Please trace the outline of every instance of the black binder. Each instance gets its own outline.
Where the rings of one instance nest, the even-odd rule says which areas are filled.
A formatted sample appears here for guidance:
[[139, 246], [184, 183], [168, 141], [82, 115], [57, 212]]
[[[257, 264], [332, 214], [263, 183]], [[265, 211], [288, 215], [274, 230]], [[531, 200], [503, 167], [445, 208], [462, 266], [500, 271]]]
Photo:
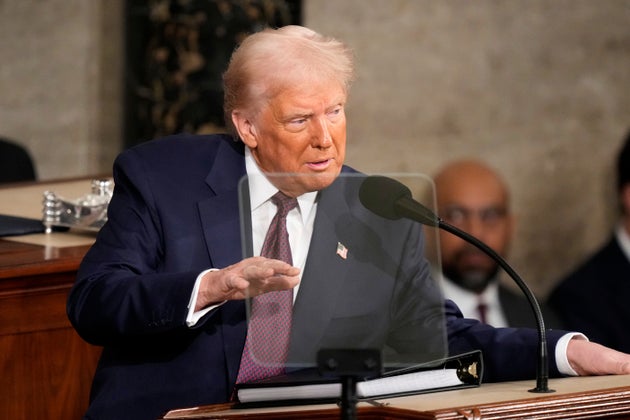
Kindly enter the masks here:
[[[483, 361], [481, 351], [477, 350], [430, 362], [388, 371], [377, 377], [360, 379], [357, 384], [357, 395], [359, 400], [370, 400], [472, 387], [480, 386], [483, 373]], [[298, 404], [331, 403], [341, 398], [341, 381], [337, 378], [323, 377], [314, 368], [296, 371], [287, 374], [245, 384], [237, 384], [236, 393], [239, 407], [290, 405]]]
[[7, 215], [0, 215], [0, 237], [9, 236], [13, 236], [37, 233], [42, 233], [45, 231], [45, 227], [41, 220], [22, 217]]

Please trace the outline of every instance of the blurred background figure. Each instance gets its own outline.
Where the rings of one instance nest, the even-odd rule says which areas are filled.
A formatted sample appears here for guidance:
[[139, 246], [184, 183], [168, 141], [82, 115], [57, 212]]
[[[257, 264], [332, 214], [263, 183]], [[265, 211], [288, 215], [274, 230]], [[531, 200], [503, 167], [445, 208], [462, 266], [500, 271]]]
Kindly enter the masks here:
[[549, 302], [569, 329], [578, 329], [587, 335], [591, 340], [622, 351], [630, 351], [630, 278], [630, 130], [626, 135], [617, 158], [617, 188], [620, 213], [620, 218], [608, 242], [559, 283], [550, 295]]
[[[515, 221], [510, 209], [509, 191], [505, 183], [495, 171], [483, 163], [473, 160], [459, 160], [445, 165], [434, 177], [436, 192], [438, 214], [444, 221], [457, 227], [479, 239], [500, 255], [505, 258], [515, 229]], [[496, 327], [535, 327], [535, 319], [527, 299], [519, 290], [515, 291], [501, 284], [500, 277], [501, 269], [496, 262], [474, 246], [451, 234], [440, 230], [440, 249], [443, 273], [442, 286], [445, 298], [453, 300], [461, 309], [465, 317], [474, 318]], [[546, 327], [559, 328], [558, 319], [550, 310], [542, 306]]]
[[27, 149], [12, 140], [6, 138], [0, 137], [0, 183], [5, 183], [27, 181], [32, 181], [36, 180], [36, 175], [34, 163]]

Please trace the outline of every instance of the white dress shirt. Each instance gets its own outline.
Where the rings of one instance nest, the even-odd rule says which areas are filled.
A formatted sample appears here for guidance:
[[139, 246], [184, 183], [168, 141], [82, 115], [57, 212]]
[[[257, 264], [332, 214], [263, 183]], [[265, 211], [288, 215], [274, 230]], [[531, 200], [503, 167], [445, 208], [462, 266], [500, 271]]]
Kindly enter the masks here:
[[508, 327], [507, 319], [499, 301], [499, 286], [498, 279], [493, 279], [482, 293], [478, 294], [462, 287], [445, 277], [442, 277], [441, 282], [442, 290], [445, 298], [453, 300], [466, 318], [480, 319], [478, 309], [479, 302], [486, 304], [486, 317], [485, 322], [490, 325], [497, 327]]

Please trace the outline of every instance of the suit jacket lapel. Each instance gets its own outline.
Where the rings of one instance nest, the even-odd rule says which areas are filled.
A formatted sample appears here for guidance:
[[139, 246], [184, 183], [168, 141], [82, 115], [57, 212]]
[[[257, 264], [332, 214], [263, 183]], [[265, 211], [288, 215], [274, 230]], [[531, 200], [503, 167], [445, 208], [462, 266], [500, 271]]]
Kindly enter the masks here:
[[345, 237], [344, 233], [352, 229], [339, 230], [339, 222], [347, 223], [348, 205], [342, 193], [342, 189], [338, 180], [319, 195], [316, 219], [306, 264], [293, 312], [293, 326], [289, 362], [299, 365], [306, 361], [308, 365], [314, 363], [316, 347], [330, 322], [339, 295], [338, 291], [343, 281], [352, 258], [351, 249], [346, 260], [336, 253], [338, 241], [344, 244], [350, 243], [351, 238]]
[[205, 181], [212, 190], [212, 195], [198, 203], [201, 224], [212, 267], [221, 268], [233, 264], [242, 258], [240, 219], [238, 192], [239, 181], [245, 174], [244, 156], [228, 147], [223, 146], [218, 149], [212, 168]]

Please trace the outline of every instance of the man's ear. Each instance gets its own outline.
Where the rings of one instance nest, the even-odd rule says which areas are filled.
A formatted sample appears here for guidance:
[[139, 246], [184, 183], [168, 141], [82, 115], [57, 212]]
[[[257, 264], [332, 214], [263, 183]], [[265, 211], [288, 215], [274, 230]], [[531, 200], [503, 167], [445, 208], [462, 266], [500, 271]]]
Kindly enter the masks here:
[[245, 116], [243, 112], [237, 110], [233, 110], [231, 116], [233, 124], [237, 131], [242, 141], [251, 149], [256, 148], [257, 144], [257, 134], [256, 129], [252, 122], [249, 118]]

